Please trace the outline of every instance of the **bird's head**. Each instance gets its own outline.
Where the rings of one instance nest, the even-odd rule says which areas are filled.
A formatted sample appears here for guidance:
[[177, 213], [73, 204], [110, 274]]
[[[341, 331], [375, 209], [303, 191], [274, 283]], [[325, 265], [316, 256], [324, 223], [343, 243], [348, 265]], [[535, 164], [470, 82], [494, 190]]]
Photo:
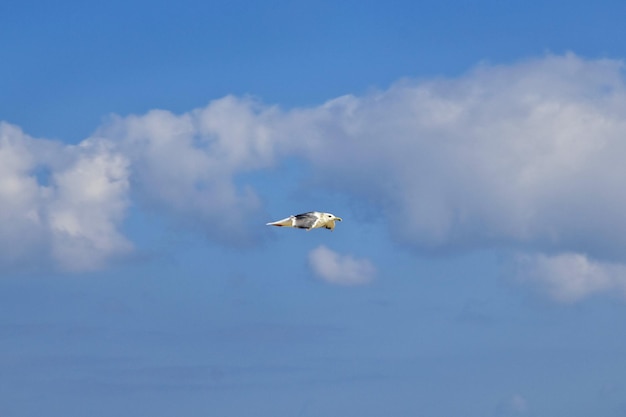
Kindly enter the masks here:
[[332, 231], [334, 229], [335, 225], [335, 221], [342, 221], [342, 219], [330, 213], [322, 213], [322, 216], [324, 227]]
[[330, 221], [342, 221], [342, 219], [341, 218], [334, 215], [335, 214], [328, 213], [324, 213], [324, 216], [325, 220]]
[[331, 213], [324, 213], [324, 220], [328, 221], [326, 222], [331, 222], [338, 221], [338, 222], [342, 221], [341, 218], [342, 217], [338, 217]]

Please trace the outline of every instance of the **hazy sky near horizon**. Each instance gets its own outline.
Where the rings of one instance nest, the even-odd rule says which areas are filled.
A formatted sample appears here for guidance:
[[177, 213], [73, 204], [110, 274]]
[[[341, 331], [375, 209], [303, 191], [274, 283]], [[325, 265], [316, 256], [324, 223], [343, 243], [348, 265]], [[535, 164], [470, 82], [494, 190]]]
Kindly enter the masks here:
[[[338, 2], [266, 1], [56, 3], [8, 1], [0, 5], [0, 361], [0, 414], [4, 416], [207, 416], [460, 416], [622, 416], [626, 411], [626, 338], [622, 334], [626, 305], [626, 164], [625, 5], [618, 1], [585, 2]], [[270, 228], [264, 223], [309, 210], [329, 211], [343, 218], [334, 231]]]

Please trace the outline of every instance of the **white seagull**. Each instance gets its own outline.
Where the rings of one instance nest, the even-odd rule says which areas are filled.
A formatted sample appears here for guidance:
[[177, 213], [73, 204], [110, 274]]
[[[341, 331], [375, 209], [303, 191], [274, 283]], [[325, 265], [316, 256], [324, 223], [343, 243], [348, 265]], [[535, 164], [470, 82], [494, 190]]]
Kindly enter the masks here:
[[269, 225], [283, 227], [291, 227], [305, 229], [308, 231], [314, 228], [320, 228], [324, 227], [332, 231], [335, 226], [335, 221], [342, 221], [342, 219], [330, 213], [318, 212], [314, 211], [291, 216], [282, 220], [269, 223], [266, 224]]

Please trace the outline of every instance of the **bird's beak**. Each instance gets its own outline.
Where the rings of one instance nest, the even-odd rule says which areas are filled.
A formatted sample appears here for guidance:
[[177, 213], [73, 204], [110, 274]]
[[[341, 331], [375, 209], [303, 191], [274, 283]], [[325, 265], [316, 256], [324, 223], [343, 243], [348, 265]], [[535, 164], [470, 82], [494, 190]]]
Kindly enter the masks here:
[[339, 217], [335, 217], [335, 220], [337, 221], [341, 221], [343, 220]]

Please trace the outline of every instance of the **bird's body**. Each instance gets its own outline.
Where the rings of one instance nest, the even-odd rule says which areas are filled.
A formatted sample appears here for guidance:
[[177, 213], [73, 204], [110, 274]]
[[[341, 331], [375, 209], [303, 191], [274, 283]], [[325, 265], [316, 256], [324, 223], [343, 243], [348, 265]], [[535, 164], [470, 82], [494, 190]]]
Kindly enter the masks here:
[[294, 215], [284, 219], [266, 224], [269, 225], [283, 227], [289, 227], [300, 228], [308, 230], [315, 228], [326, 228], [332, 231], [335, 226], [335, 221], [342, 221], [342, 219], [330, 213], [318, 212], [315, 211]]

